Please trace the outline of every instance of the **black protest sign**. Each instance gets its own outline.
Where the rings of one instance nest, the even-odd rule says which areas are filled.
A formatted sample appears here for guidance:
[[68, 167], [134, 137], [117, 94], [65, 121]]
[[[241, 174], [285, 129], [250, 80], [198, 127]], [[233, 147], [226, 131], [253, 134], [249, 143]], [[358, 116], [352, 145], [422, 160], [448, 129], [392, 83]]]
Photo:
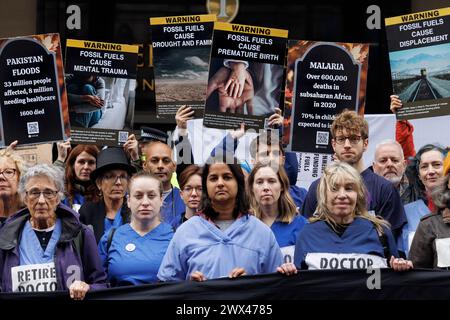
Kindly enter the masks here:
[[66, 47], [66, 83], [68, 95], [71, 127], [71, 138], [74, 143], [92, 144], [114, 146], [119, 146], [126, 142], [129, 134], [133, 133], [134, 103], [138, 56], [138, 46], [124, 44], [97, 42], [81, 40], [68, 39]]
[[215, 22], [207, 93], [203, 125], [210, 127], [224, 129], [235, 129], [240, 127], [241, 123], [245, 123], [246, 129], [261, 129], [266, 127], [268, 118], [274, 113], [276, 108], [282, 106], [284, 86], [284, 70], [288, 30]]
[[182, 105], [188, 105], [193, 109], [195, 118], [202, 118], [206, 96], [206, 89], [208, 81], [208, 71], [211, 48], [213, 27], [216, 15], [195, 15], [193, 16], [182, 16], [150, 18], [152, 33], [152, 39], [155, 85], [155, 92], [157, 108], [157, 116], [161, 118], [174, 119], [175, 114]]
[[[291, 125], [288, 149], [292, 151], [314, 153], [333, 153], [330, 132], [331, 124], [337, 114], [346, 109], [358, 111], [360, 103], [360, 90], [362, 63], [354, 58], [348, 47], [358, 48], [359, 56], [367, 63], [368, 46], [361, 44], [343, 44], [319, 42], [315, 43], [309, 42], [307, 48], [301, 56], [288, 56], [288, 68], [293, 71]], [[302, 42], [291, 41], [290, 48], [295, 46]]]
[[410, 119], [441, 116], [450, 114], [449, 108], [450, 98], [450, 6], [449, 8], [439, 9], [415, 13], [386, 19], [386, 30], [388, 42], [392, 81], [394, 94], [399, 96], [403, 103], [403, 107], [397, 111], [397, 119]]
[[0, 40], [0, 74], [1, 142], [1, 146], [7, 145], [16, 140], [21, 144], [33, 144], [67, 139], [62, 108], [67, 108], [67, 103], [62, 103], [62, 95], [65, 99], [64, 87], [60, 81], [58, 63], [62, 65], [60, 48], [59, 35], [55, 34], [49, 34]]

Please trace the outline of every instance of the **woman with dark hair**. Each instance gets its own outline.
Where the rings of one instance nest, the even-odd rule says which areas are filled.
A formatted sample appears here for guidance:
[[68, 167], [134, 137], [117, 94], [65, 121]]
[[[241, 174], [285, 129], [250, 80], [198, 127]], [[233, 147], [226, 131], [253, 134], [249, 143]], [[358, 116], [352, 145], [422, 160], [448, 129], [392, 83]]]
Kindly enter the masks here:
[[247, 180], [247, 192], [251, 207], [255, 216], [271, 228], [275, 236], [283, 254], [283, 258], [284, 262], [293, 262], [296, 239], [298, 234], [307, 222], [303, 216], [299, 215], [297, 208], [289, 192], [289, 179], [283, 167], [274, 168], [269, 162], [260, 162], [255, 165]]
[[408, 200], [404, 206], [407, 219], [407, 224], [403, 226], [401, 236], [397, 241], [399, 245], [399, 250], [403, 252], [408, 256], [409, 248], [421, 218], [428, 214], [437, 211], [432, 196], [433, 190], [441, 184], [444, 171], [444, 160], [446, 152], [443, 148], [432, 144], [427, 144], [420, 149], [410, 161], [405, 173], [409, 181], [409, 185], [405, 191]]
[[448, 174], [440, 186], [436, 187], [432, 193], [432, 197], [437, 208], [437, 212], [422, 217], [416, 231], [411, 245], [410, 258], [413, 262], [415, 267], [419, 268], [450, 269], [450, 252], [449, 248], [450, 244], [450, 174]]
[[178, 228], [169, 246], [158, 273], [158, 278], [163, 281], [178, 280], [191, 280], [200, 281], [227, 276], [232, 278], [247, 274], [273, 273], [282, 261], [281, 251], [271, 230], [257, 218], [248, 214], [249, 206], [245, 196], [244, 177], [239, 163], [232, 155], [227, 157], [217, 155], [209, 159], [205, 165], [202, 177], [203, 194], [202, 196], [201, 211]]
[[186, 205], [186, 211], [182, 215], [182, 223], [186, 221], [197, 214], [198, 207], [199, 207], [203, 189], [202, 188], [202, 168], [196, 165], [189, 165], [182, 171], [178, 178], [179, 185], [181, 190], [180, 194], [183, 200]]
[[117, 228], [122, 225], [129, 222], [130, 213], [126, 203], [126, 195], [128, 187], [128, 183], [131, 176], [136, 170], [130, 163], [123, 149], [111, 147], [103, 150], [98, 154], [96, 168], [90, 175], [91, 182], [94, 182], [97, 189], [97, 195], [100, 201], [85, 202], [79, 211], [80, 215], [80, 221], [87, 225], [92, 225], [96, 239], [98, 243], [103, 235], [109, 233], [110, 228]]
[[433, 144], [427, 144], [419, 149], [415, 156], [410, 160], [405, 173], [407, 175], [409, 182], [408, 195], [410, 202], [416, 201], [420, 199], [426, 203], [430, 211], [434, 211], [435, 208], [432, 200], [431, 193], [434, 188], [440, 185], [443, 174], [443, 169], [444, 159], [447, 153], [445, 149]]
[[99, 150], [97, 146], [93, 145], [77, 145], [69, 154], [66, 161], [65, 172], [65, 193], [66, 197], [63, 202], [65, 204], [78, 212], [79, 208], [83, 205], [85, 201], [92, 201], [95, 195], [93, 193], [95, 186], [90, 179], [91, 172], [95, 170], [96, 164], [96, 160]]

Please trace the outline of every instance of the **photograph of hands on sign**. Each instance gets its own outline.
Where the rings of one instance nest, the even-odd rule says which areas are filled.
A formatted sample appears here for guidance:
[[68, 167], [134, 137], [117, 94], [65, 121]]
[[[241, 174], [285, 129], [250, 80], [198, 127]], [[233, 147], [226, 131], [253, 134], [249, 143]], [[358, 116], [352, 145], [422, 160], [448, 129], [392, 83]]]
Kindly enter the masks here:
[[102, 77], [91, 74], [66, 75], [66, 82], [68, 95], [71, 125], [75, 127], [90, 128], [115, 129], [121, 129], [131, 127], [131, 123], [133, 116], [134, 94], [135, 80], [118, 78]]
[[205, 111], [235, 113], [260, 116], [271, 115], [279, 105], [280, 95], [280, 88], [275, 86], [280, 82], [283, 75], [283, 67], [278, 65], [274, 65], [263, 63], [250, 62], [241, 60], [221, 59], [212, 58], [211, 65], [210, 78], [208, 84]]

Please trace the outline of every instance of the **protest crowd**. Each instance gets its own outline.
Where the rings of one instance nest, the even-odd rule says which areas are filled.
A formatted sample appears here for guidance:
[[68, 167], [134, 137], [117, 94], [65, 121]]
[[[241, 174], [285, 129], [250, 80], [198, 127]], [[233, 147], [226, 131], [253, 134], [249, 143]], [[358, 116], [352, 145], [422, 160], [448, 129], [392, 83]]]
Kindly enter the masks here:
[[[73, 299], [82, 299], [87, 291], [108, 287], [143, 284], [169, 280], [194, 281], [278, 272], [289, 275], [301, 269], [350, 269], [376, 267], [405, 271], [416, 267], [439, 268], [440, 249], [432, 244], [449, 233], [448, 220], [450, 216], [448, 205], [450, 160], [445, 150], [438, 146], [428, 145], [420, 149], [415, 156], [405, 161], [403, 146], [393, 140], [378, 144], [373, 167], [364, 168], [361, 158], [369, 142], [367, 122], [355, 112], [346, 110], [337, 116], [331, 129], [335, 159], [307, 192], [299, 193], [291, 188], [289, 175], [297, 172], [285, 170], [287, 156], [279, 139], [269, 140], [263, 132], [254, 140], [255, 156], [250, 171], [222, 143], [211, 151], [211, 156], [203, 167], [188, 163], [179, 175], [179, 188], [171, 183], [177, 164], [166, 133], [149, 127], [144, 128], [149, 135], [139, 141], [132, 134], [122, 148], [110, 147], [102, 150], [86, 145], [70, 146], [70, 141], [58, 143], [58, 157], [53, 166], [40, 164], [27, 168], [23, 159], [15, 153], [15, 142], [0, 152], [2, 219], [0, 234], [0, 275], [2, 292], [25, 291], [12, 277], [24, 277], [23, 266], [32, 265], [43, 273], [47, 272], [46, 264], [54, 262], [54, 282], [49, 278], [48, 290], [69, 290]], [[192, 152], [185, 127], [190, 115], [187, 105], [176, 114], [177, 130], [184, 134], [184, 152]], [[80, 268], [79, 280], [68, 283], [70, 265]], [[278, 112], [272, 119], [275, 126], [284, 120]], [[144, 157], [139, 157], [139, 143], [146, 145]]]
[[[72, 299], [83, 300], [87, 293], [95, 290], [173, 281], [198, 281], [275, 273], [288, 278], [303, 270], [343, 270], [375, 268], [389, 268], [397, 272], [409, 272], [415, 268], [448, 269], [450, 265], [450, 156], [447, 146], [429, 143], [416, 149], [412, 135], [412, 124], [406, 119], [396, 119], [396, 140], [383, 140], [376, 145], [372, 166], [367, 167], [362, 158], [372, 140], [369, 124], [362, 114], [349, 107], [335, 114], [329, 129], [333, 158], [307, 190], [297, 185], [299, 162], [298, 153], [287, 148], [283, 138], [286, 124], [294, 113], [290, 114], [271, 97], [269, 107], [258, 110], [257, 98], [261, 88], [272, 94], [280, 88], [273, 88], [269, 78], [281, 77], [282, 67], [263, 71], [266, 66], [238, 60], [222, 61], [208, 88], [208, 95], [217, 89], [217, 101], [226, 102], [228, 112], [253, 115], [258, 113], [267, 118], [266, 127], [258, 132], [245, 151], [245, 159], [238, 157], [236, 150], [246, 134], [246, 125], [228, 130], [222, 141], [208, 152], [209, 158], [203, 163], [194, 163], [194, 152], [202, 143], [188, 131], [188, 122], [194, 119], [194, 107], [184, 104], [176, 110], [174, 132], [163, 132], [150, 124], [140, 127], [140, 135], [130, 134], [120, 147], [72, 143], [70, 139], [54, 142], [57, 153], [52, 165], [39, 163], [30, 167], [17, 151], [20, 137], [0, 151], [0, 292], [67, 291]], [[87, 119], [88, 112], [73, 112], [69, 115], [87, 128], [94, 126], [107, 111], [104, 91], [106, 82], [102, 79], [101, 85], [79, 94], [78, 101], [85, 104], [101, 89], [103, 98], [98, 98], [98, 119]], [[403, 111], [404, 103], [398, 95], [391, 95], [390, 109], [394, 115]], [[253, 74], [267, 78], [258, 80]]]

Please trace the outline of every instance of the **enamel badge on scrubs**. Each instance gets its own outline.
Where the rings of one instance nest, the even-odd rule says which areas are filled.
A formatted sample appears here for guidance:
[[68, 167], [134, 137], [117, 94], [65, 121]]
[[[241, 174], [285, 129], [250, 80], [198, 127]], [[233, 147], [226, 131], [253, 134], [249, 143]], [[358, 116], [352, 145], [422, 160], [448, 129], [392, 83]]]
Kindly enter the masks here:
[[129, 252], [133, 252], [136, 248], [136, 246], [132, 243], [130, 243], [126, 245], [125, 249]]

